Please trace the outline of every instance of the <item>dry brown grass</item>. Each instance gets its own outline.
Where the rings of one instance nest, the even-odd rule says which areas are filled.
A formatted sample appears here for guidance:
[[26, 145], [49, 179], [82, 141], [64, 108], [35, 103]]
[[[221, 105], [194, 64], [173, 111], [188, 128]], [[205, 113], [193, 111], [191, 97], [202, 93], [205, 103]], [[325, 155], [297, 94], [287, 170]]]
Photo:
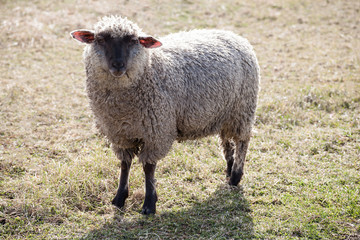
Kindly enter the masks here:
[[[186, 1], [111, 1], [77, 0], [45, 1], [0, 0], [0, 160], [0, 234], [8, 238], [108, 238], [124, 238], [185, 239], [276, 238], [355, 239], [360, 236], [359, 164], [360, 148], [360, 2], [356, 0], [342, 1], [279, 0], [229, 1]], [[120, 214], [109, 203], [117, 187], [118, 163], [105, 141], [96, 135], [84, 90], [84, 72], [81, 60], [82, 47], [74, 42], [68, 34], [72, 29], [91, 28], [99, 16], [117, 14], [129, 17], [149, 33], [158, 36], [176, 31], [197, 28], [219, 28], [232, 30], [248, 38], [255, 48], [262, 68], [262, 88], [259, 101], [258, 118], [241, 189], [231, 190], [224, 185], [224, 163], [215, 137], [200, 141], [177, 144], [167, 158], [160, 162], [158, 173], [159, 214], [152, 218], [142, 218], [137, 212], [143, 199], [143, 176], [140, 168], [135, 165], [131, 177], [131, 194], [124, 213]]]

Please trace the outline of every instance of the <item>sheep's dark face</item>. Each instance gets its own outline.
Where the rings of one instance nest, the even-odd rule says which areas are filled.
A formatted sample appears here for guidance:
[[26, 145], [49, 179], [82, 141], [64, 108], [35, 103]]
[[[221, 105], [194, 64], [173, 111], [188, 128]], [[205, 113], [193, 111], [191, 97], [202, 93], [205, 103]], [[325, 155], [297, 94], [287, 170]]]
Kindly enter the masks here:
[[105, 70], [109, 71], [114, 77], [120, 77], [124, 75], [131, 66], [131, 62], [134, 61], [135, 57], [139, 52], [143, 48], [154, 48], [159, 47], [163, 44], [151, 36], [139, 37], [132, 35], [127, 35], [120, 37], [116, 37], [112, 36], [109, 32], [101, 32], [95, 35], [94, 31], [86, 30], [77, 30], [72, 32], [71, 31], [71, 36], [77, 40], [81, 42], [89, 44], [93, 44], [93, 46], [100, 55], [104, 56], [106, 64], [104, 62], [104, 68], [107, 67]]
[[95, 43], [98, 49], [103, 52], [108, 70], [114, 77], [119, 77], [123, 76], [126, 72], [128, 67], [133, 59], [137, 54], [140, 49], [139, 39], [134, 36], [117, 37], [117, 38], [112, 37], [108, 34], [98, 34], [95, 38]]

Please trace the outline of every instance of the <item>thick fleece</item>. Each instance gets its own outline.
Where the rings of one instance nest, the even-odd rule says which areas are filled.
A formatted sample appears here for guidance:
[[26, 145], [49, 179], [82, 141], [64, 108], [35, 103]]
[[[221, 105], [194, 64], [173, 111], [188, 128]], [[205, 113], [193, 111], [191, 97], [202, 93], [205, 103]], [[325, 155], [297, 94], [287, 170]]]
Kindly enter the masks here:
[[[234, 152], [234, 144], [244, 141], [248, 142], [255, 116], [260, 77], [260, 72], [257, 60], [252, 47], [247, 40], [229, 31], [215, 30], [193, 30], [193, 31], [174, 33], [159, 39], [163, 44], [160, 48], [148, 49], [140, 45], [133, 53], [132, 61], [128, 66], [127, 72], [120, 78], [112, 76], [103, 66], [106, 62], [101, 52], [97, 50], [96, 44], [90, 44], [85, 47], [84, 56], [87, 76], [86, 85], [91, 108], [95, 116], [97, 128], [111, 141], [114, 150], [123, 161], [131, 161], [131, 157], [123, 156], [127, 149], [138, 155], [141, 162], [154, 164], [167, 154], [175, 140], [195, 139], [219, 133], [223, 141], [225, 155]], [[145, 35], [138, 26], [125, 18], [117, 17], [105, 17], [95, 25], [95, 34], [106, 31], [115, 37], [130, 35], [139, 36]]]

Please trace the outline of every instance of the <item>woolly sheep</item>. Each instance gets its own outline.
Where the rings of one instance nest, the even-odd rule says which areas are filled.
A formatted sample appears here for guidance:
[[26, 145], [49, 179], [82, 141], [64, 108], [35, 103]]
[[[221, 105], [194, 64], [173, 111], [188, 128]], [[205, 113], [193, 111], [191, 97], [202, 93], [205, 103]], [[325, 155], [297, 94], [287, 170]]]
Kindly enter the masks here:
[[95, 30], [77, 30], [70, 33], [74, 39], [87, 44], [83, 55], [86, 68], [86, 89], [95, 118], [96, 125], [100, 132], [108, 138], [116, 155], [121, 161], [120, 184], [116, 195], [112, 202], [117, 207], [122, 208], [128, 195], [128, 178], [132, 159], [137, 155], [145, 173], [145, 198], [142, 210], [143, 214], [155, 213], [157, 197], [154, 176], [157, 161], [166, 156], [175, 140], [196, 139], [219, 133], [227, 165], [226, 173], [230, 185], [237, 185], [242, 178], [245, 159], [255, 115], [260, 77], [258, 62], [252, 47], [247, 40], [229, 31], [215, 30], [195, 30], [171, 34], [158, 40], [145, 34], [138, 26], [126, 18], [111, 16], [102, 18], [95, 26]]

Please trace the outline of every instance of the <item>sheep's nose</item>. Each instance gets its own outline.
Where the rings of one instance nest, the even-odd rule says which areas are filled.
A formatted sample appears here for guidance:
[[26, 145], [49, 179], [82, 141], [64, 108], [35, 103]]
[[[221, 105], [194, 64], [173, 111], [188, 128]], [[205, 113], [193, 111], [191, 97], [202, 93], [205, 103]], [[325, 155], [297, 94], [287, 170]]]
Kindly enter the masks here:
[[124, 62], [119, 61], [115, 61], [112, 63], [112, 67], [113, 67], [118, 70], [122, 68], [124, 68], [125, 65]]

